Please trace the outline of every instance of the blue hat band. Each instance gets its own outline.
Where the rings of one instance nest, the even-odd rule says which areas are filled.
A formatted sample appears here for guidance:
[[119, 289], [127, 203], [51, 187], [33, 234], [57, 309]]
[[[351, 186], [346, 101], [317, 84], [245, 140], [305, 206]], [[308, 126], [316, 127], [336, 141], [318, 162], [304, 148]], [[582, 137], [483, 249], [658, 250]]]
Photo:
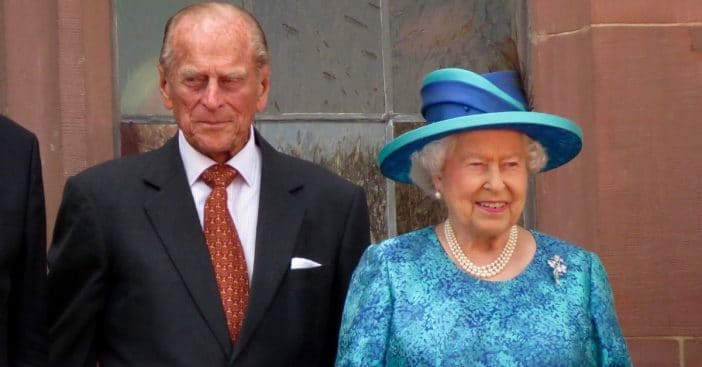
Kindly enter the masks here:
[[425, 85], [421, 90], [421, 94], [423, 101], [422, 113], [426, 120], [427, 124], [448, 119], [482, 113], [491, 112], [499, 112], [522, 111], [526, 110], [526, 106], [516, 106], [511, 102], [496, 96], [482, 89], [463, 82], [447, 81], [438, 81]]
[[520, 104], [526, 107], [527, 103], [524, 93], [521, 87], [521, 82], [519, 75], [516, 71], [500, 71], [481, 75], [489, 81], [503, 92]]

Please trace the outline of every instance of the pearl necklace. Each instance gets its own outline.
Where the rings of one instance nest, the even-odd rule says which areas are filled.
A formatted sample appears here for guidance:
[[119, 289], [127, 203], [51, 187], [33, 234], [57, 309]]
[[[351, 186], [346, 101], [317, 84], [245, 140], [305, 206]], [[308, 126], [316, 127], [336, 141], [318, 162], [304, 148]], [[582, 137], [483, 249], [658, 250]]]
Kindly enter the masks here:
[[485, 279], [493, 277], [500, 273], [505, 267], [510, 260], [517, 245], [518, 233], [518, 227], [514, 224], [510, 229], [509, 237], [506, 244], [499, 256], [492, 262], [483, 266], [477, 266], [468, 258], [460, 247], [457, 240], [450, 221], [447, 219], [444, 226], [444, 234], [451, 252], [463, 270], [476, 277]]

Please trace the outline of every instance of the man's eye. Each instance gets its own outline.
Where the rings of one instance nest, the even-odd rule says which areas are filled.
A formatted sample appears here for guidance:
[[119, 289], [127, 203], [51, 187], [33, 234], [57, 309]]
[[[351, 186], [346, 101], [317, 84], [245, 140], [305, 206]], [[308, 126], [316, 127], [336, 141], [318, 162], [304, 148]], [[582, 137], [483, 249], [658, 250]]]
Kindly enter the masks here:
[[238, 85], [241, 81], [241, 79], [233, 78], [221, 78], [219, 81], [220, 85], [230, 87]]
[[193, 86], [201, 85], [201, 84], [205, 83], [205, 78], [196, 76], [191, 76], [193, 77], [188, 77], [184, 78], [184, 82], [186, 85]]

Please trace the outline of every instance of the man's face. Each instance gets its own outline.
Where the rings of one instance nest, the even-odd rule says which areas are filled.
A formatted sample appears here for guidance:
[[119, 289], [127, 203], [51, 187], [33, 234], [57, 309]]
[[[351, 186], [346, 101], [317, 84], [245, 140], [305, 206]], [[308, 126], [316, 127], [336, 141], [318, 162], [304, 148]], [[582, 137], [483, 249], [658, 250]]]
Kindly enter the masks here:
[[243, 20], [235, 19], [224, 22], [221, 18], [197, 17], [181, 20], [172, 30], [171, 44], [173, 52], [173, 63], [167, 71], [159, 64], [160, 80], [160, 90], [165, 108], [173, 110], [174, 116], [187, 141], [198, 151], [219, 162], [224, 162], [233, 156], [246, 144], [255, 113], [263, 111], [266, 105], [269, 88], [269, 67], [256, 68], [255, 51], [251, 44], [248, 28]]

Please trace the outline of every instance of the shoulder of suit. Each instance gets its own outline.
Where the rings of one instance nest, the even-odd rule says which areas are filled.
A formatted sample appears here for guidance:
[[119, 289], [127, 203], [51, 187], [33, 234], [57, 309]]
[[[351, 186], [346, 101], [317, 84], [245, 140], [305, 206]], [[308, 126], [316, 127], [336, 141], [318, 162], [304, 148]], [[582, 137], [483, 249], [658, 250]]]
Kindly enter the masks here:
[[36, 139], [35, 135], [30, 131], [12, 120], [0, 114], [0, 131], [3, 134], [0, 134], [0, 141], [4, 144], [21, 144], [25, 145]]
[[114, 180], [116, 184], [132, 177], [141, 177], [143, 173], [153, 165], [155, 161], [166, 154], [164, 146], [151, 151], [135, 155], [124, 156], [106, 161], [87, 168], [75, 175], [73, 179], [82, 180], [94, 180], [107, 181]]

